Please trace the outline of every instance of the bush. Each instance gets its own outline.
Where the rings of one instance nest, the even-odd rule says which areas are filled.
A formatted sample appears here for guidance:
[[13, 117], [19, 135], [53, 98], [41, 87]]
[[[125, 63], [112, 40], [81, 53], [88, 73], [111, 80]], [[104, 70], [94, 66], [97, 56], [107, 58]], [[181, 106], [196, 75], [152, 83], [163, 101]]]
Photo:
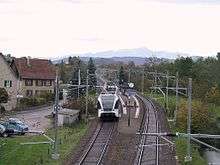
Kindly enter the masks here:
[[55, 97], [54, 94], [55, 93], [44, 92], [38, 97], [46, 100], [46, 102], [53, 101]]
[[[191, 124], [192, 133], [198, 133], [207, 132], [207, 130], [212, 122], [211, 114], [209, 113], [208, 108], [208, 107], [204, 105], [201, 101], [193, 101], [192, 104], [192, 126]], [[182, 100], [180, 104], [179, 109], [177, 116], [177, 124], [178, 128], [182, 131], [186, 131], [187, 127], [187, 120], [188, 108], [188, 104], [187, 102]]]
[[206, 100], [208, 103], [217, 104], [215, 105], [220, 105], [220, 90], [216, 84], [215, 86], [214, 86], [210, 89], [211, 90], [207, 92], [206, 96]]
[[9, 98], [7, 91], [3, 88], [0, 88], [0, 104], [3, 103], [7, 103], [7, 102]]
[[4, 106], [1, 105], [1, 103], [7, 103], [9, 98], [7, 91], [3, 88], [0, 88], [0, 114], [5, 112], [5, 110]]
[[23, 108], [36, 106], [43, 105], [47, 103], [47, 100], [43, 98], [37, 97], [32, 97], [30, 98], [24, 98], [20, 99], [20, 107]]
[[6, 111], [4, 107], [0, 105], [0, 114], [4, 113]]

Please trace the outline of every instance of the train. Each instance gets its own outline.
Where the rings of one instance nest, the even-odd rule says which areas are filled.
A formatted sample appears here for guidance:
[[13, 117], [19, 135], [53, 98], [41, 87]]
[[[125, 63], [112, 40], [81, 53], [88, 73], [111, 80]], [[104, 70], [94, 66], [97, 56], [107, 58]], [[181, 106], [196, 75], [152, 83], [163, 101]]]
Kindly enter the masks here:
[[101, 93], [98, 98], [97, 104], [98, 116], [101, 120], [106, 119], [114, 119], [118, 120], [121, 115], [121, 105], [119, 97], [114, 93]]

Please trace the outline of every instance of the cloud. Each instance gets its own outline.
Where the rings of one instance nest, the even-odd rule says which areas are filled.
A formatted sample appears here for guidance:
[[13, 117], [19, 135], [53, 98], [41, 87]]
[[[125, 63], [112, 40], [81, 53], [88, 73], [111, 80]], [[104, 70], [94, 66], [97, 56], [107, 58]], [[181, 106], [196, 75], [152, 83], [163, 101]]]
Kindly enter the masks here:
[[[23, 55], [52, 57], [58, 54], [75, 53], [93, 52], [117, 49], [140, 47], [147, 47], [153, 50], [165, 50], [175, 52], [181, 52], [201, 54], [210, 54], [218, 50], [220, 34], [219, 32], [220, 26], [219, 20], [220, 16], [220, 5], [208, 5], [204, 4], [196, 5], [191, 5], [191, 3], [185, 3], [185, 5], [181, 5], [170, 0], [171, 3], [162, 3], [153, 1], [133, 0], [45, 0], [15, 0], [13, 4], [5, 3], [0, 5], [0, 15], [1, 25], [0, 38], [3, 38], [0, 45], [1, 51], [4, 50], [16, 56], [25, 56]], [[4, 40], [4, 38], [9, 38], [9, 40]]]
[[[163, 3], [168, 3], [183, 4], [220, 4], [220, 1], [218, 0], [151, 0], [155, 2], [156, 1]], [[145, 1], [150, 1], [148, 0], [142, 0]]]
[[57, 0], [61, 2], [66, 2], [76, 4], [90, 4], [103, 3], [104, 0], [103, 1], [101, 0]]

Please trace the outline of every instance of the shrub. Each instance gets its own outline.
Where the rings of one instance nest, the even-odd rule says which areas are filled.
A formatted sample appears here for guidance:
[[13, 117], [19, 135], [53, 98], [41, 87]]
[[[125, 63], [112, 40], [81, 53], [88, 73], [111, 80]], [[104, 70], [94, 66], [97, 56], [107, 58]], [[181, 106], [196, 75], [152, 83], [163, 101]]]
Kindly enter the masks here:
[[[208, 110], [208, 107], [204, 105], [201, 101], [193, 101], [192, 104], [192, 123], [191, 127], [192, 133], [196, 133], [201, 132], [199, 133], [206, 132], [207, 132], [208, 127], [209, 128], [212, 121], [211, 115]], [[177, 124], [178, 128], [182, 131], [186, 131], [187, 127], [187, 120], [188, 108], [188, 104], [187, 102], [182, 100], [180, 104], [180, 107], [177, 116]]]
[[3, 88], [0, 88], [0, 114], [4, 112], [5, 112], [5, 110], [4, 106], [1, 105], [1, 103], [7, 103], [9, 98], [7, 91]]
[[46, 102], [51, 101], [53, 101], [55, 96], [54, 97], [54, 93], [44, 92], [38, 97], [46, 100]]
[[4, 113], [6, 111], [4, 107], [0, 105], [0, 114]]
[[7, 102], [9, 98], [7, 91], [3, 88], [0, 88], [0, 104], [3, 103], [7, 103]]
[[210, 103], [218, 105], [220, 105], [220, 88], [219, 90], [218, 85], [213, 86], [210, 90], [210, 91], [207, 92], [206, 97], [207, 102]]
[[43, 98], [37, 97], [32, 97], [30, 98], [24, 98], [20, 99], [20, 107], [22, 108], [36, 106], [42, 105], [47, 103], [47, 100]]

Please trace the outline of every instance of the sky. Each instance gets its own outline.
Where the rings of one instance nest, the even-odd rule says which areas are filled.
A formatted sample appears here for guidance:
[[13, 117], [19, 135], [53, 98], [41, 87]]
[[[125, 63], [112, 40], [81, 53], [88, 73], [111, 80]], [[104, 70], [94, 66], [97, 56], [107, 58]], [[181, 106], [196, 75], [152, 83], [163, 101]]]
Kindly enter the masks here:
[[220, 37], [220, 0], [0, 0], [0, 52], [18, 57], [26, 56], [46, 58], [51, 58], [64, 56], [70, 54], [105, 51], [108, 50], [129, 49], [141, 47], [145, 47], [154, 51], [163, 51], [187, 53], [191, 55], [198, 55], [205, 56], [216, 55], [216, 52], [220, 51], [220, 47], [219, 43]]

